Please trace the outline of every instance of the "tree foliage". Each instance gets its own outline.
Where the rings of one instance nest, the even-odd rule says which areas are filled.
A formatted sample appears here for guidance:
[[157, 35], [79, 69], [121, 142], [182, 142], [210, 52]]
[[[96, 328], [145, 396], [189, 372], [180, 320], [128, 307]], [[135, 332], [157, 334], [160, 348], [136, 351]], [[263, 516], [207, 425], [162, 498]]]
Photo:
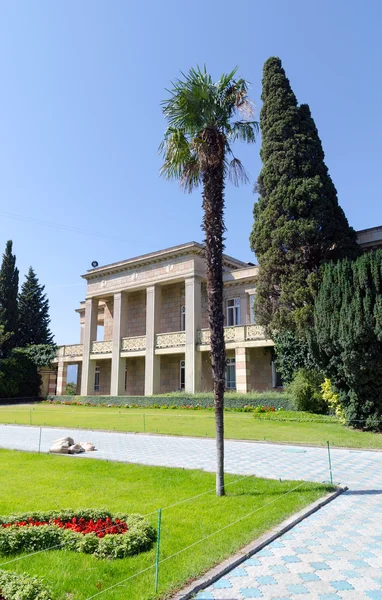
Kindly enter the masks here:
[[19, 334], [18, 336], [19, 346], [23, 347], [34, 344], [53, 344], [53, 336], [49, 328], [50, 321], [49, 312], [49, 303], [46, 295], [44, 292], [45, 286], [40, 285], [37, 277], [32, 267], [30, 267], [28, 274], [21, 288], [19, 299]]
[[310, 341], [311, 348], [316, 360], [330, 379], [344, 409], [348, 423], [372, 429], [382, 427], [382, 250], [362, 254], [356, 261], [345, 260], [325, 266], [321, 286], [315, 302], [314, 313], [314, 331]]
[[211, 336], [211, 363], [213, 378], [217, 449], [217, 476], [216, 483], [217, 495], [224, 495], [224, 415], [225, 359], [223, 296], [224, 204], [225, 183], [227, 176], [235, 185], [249, 180], [240, 161], [233, 153], [232, 143], [238, 140], [253, 143], [259, 126], [253, 119], [253, 107], [247, 95], [248, 85], [244, 79], [235, 79], [236, 69], [228, 74], [223, 74], [216, 83], [206, 71], [196, 68], [173, 83], [170, 98], [161, 103], [168, 125], [161, 148], [164, 159], [161, 174], [170, 179], [178, 179], [185, 190], [191, 192], [199, 183], [203, 185], [203, 228], [205, 235], [205, 246], [209, 325]]
[[20, 348], [15, 348], [13, 352], [16, 353], [22, 353], [29, 357], [33, 361], [37, 368], [46, 367], [51, 366], [52, 362], [56, 357], [58, 348], [55, 344], [38, 344]]
[[0, 398], [17, 398], [38, 397], [40, 394], [41, 378], [34, 362], [27, 356], [14, 350], [7, 358], [0, 359]]
[[290, 331], [285, 331], [274, 336], [275, 347], [274, 348], [277, 361], [277, 369], [281, 374], [284, 385], [291, 383], [297, 372], [301, 369], [316, 370], [316, 363], [311, 352], [307, 341], [299, 337], [294, 333]]
[[258, 323], [269, 328], [270, 332], [303, 330], [312, 320], [314, 297], [320, 278], [320, 269], [323, 264], [346, 257], [356, 257], [359, 253], [355, 231], [349, 226], [343, 211], [338, 204], [337, 193], [325, 163], [322, 145], [308, 105], [298, 105], [279, 58], [272, 57], [265, 62], [263, 76], [262, 105], [260, 121], [262, 136], [261, 158], [263, 165], [257, 184], [259, 198], [254, 207], [254, 224], [250, 239], [251, 247], [256, 254], [260, 268], [256, 294], [256, 312]]
[[4, 333], [8, 334], [7, 339], [3, 341], [2, 348], [3, 355], [6, 356], [17, 344], [18, 314], [18, 304], [17, 300], [18, 292], [19, 272], [16, 266], [16, 257], [12, 252], [12, 240], [7, 241], [0, 270], [0, 323], [4, 329]]

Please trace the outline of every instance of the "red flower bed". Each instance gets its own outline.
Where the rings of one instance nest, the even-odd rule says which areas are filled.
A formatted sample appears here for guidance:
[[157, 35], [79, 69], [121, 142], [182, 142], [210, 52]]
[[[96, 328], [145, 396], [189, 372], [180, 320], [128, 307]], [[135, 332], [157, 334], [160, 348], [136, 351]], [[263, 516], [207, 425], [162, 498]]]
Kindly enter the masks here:
[[[102, 538], [107, 534], [122, 534], [128, 532], [128, 525], [119, 519], [115, 519], [115, 521], [108, 517], [105, 519], [98, 519], [97, 521], [89, 520], [82, 518], [73, 517], [70, 521], [63, 521], [59, 518], [48, 521], [41, 521], [30, 519], [18, 522], [1, 524], [3, 528], [8, 528], [12, 526], [23, 527], [37, 527], [45, 525], [55, 525], [58, 527], [65, 529], [69, 529], [75, 532], [85, 535], [91, 533], [95, 533], [98, 538]], [[0, 600], [2, 600], [1, 595]]]

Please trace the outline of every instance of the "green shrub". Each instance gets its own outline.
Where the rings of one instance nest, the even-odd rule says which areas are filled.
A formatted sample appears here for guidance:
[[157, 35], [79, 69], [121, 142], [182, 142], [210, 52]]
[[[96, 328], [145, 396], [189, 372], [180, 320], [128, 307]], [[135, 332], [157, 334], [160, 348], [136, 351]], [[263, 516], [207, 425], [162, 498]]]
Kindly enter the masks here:
[[70, 382], [66, 384], [66, 395], [68, 395], [72, 396], [76, 395], [76, 389], [77, 387], [75, 383], [71, 382]]
[[[152, 396], [48, 396], [48, 401], [59, 403], [74, 405], [105, 406], [111, 406], [139, 408], [160, 408], [164, 406], [175, 409], [186, 408], [190, 410], [213, 409], [214, 403], [212, 393], [205, 393], [189, 394], [185, 392]], [[286, 392], [279, 392], [270, 390], [266, 392], [251, 392], [247, 394], [242, 394], [234, 392], [229, 392], [225, 394], [224, 404], [226, 409], [239, 409], [248, 406], [253, 408], [259, 405], [273, 406], [276, 409], [293, 410], [294, 407], [291, 395]]]
[[321, 385], [322, 396], [325, 401], [329, 407], [335, 414], [344, 425], [346, 422], [346, 417], [344, 409], [340, 401], [339, 395], [334, 392], [332, 388], [330, 380], [327, 377]]
[[8, 571], [0, 570], [0, 585], [1, 595], [7, 600], [52, 600], [52, 596], [50, 591], [44, 584], [40, 578], [32, 577], [28, 574], [25, 573], [19, 574]]
[[[13, 555], [25, 552], [54, 549], [63, 549], [80, 552], [90, 553], [100, 558], [115, 559], [133, 555], [151, 548], [156, 537], [155, 529], [140, 515], [113, 514], [106, 510], [86, 509], [58, 511], [54, 510], [45, 512], [33, 512], [0, 517], [0, 525], [11, 524], [7, 528], [0, 527], [0, 555]], [[128, 532], [121, 534], [107, 534], [101, 539], [94, 533], [84, 534], [68, 529], [64, 529], [53, 524], [53, 520], [59, 518], [64, 522], [70, 521], [74, 517], [95, 521], [109, 517], [113, 519], [120, 519], [128, 524]], [[17, 523], [30, 520], [44, 522], [49, 522], [49, 524], [29, 527], [16, 525]]]
[[296, 411], [297, 410], [310, 412], [318, 414], [328, 414], [328, 406], [323, 398], [321, 390], [321, 386], [324, 380], [323, 375], [317, 371], [305, 369], [300, 369], [296, 374], [288, 389], [292, 395]]

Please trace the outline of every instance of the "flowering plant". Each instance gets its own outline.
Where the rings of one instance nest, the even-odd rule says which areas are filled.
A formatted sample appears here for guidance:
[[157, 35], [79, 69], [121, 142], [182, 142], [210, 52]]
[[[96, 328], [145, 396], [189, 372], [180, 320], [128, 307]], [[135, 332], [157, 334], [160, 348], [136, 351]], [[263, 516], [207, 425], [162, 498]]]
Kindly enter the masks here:
[[132, 515], [112, 514], [104, 510], [81, 509], [76, 511], [70, 510], [29, 513], [7, 517], [0, 517], [0, 554], [8, 555], [37, 550], [60, 549], [66, 549], [94, 554], [99, 557], [106, 558], [123, 558], [150, 549], [156, 537], [155, 530], [139, 515]]

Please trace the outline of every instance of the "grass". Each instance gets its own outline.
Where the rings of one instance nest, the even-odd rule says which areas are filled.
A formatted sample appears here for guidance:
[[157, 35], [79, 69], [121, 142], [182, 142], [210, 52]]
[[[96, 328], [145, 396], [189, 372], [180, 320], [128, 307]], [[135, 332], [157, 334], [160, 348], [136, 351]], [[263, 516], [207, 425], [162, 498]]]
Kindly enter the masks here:
[[[0, 407], [0, 423], [14, 423], [77, 428], [100, 429], [131, 432], [138, 432], [205, 437], [213, 437], [215, 433], [214, 413], [210, 410], [160, 409], [130, 409], [114, 407], [72, 406], [57, 404], [4, 406]], [[227, 439], [264, 440], [275, 442], [310, 444], [325, 446], [328, 440], [333, 446], [344, 447], [378, 449], [382, 449], [382, 435], [352, 429], [341, 424], [335, 417], [292, 411], [278, 411], [274, 413], [262, 413], [256, 414], [225, 411], [225, 434]]]
[[[61, 508], [106, 507], [113, 511], [140, 512], [156, 527], [156, 509], [163, 507], [160, 579], [159, 595], [154, 594], [154, 568], [109, 591], [104, 590], [153, 565], [155, 560], [155, 549], [127, 559], [111, 561], [97, 559], [93, 556], [58, 550], [47, 551], [24, 557], [0, 557], [0, 567], [42, 576], [53, 591], [53, 600], [86, 600], [104, 591], [98, 598], [140, 600], [166, 598], [189, 579], [197, 576], [273, 526], [330, 490], [327, 485], [226, 476], [227, 496], [218, 499], [214, 493], [214, 475], [198, 471], [140, 466], [89, 460], [80, 460], [73, 457], [42, 455], [2, 450], [0, 454], [0, 486], [4, 492], [0, 498], [0, 514]], [[173, 507], [168, 506], [207, 491], [211, 492]], [[165, 560], [191, 544], [195, 544], [191, 549]], [[225, 527], [219, 534], [212, 534]]]

